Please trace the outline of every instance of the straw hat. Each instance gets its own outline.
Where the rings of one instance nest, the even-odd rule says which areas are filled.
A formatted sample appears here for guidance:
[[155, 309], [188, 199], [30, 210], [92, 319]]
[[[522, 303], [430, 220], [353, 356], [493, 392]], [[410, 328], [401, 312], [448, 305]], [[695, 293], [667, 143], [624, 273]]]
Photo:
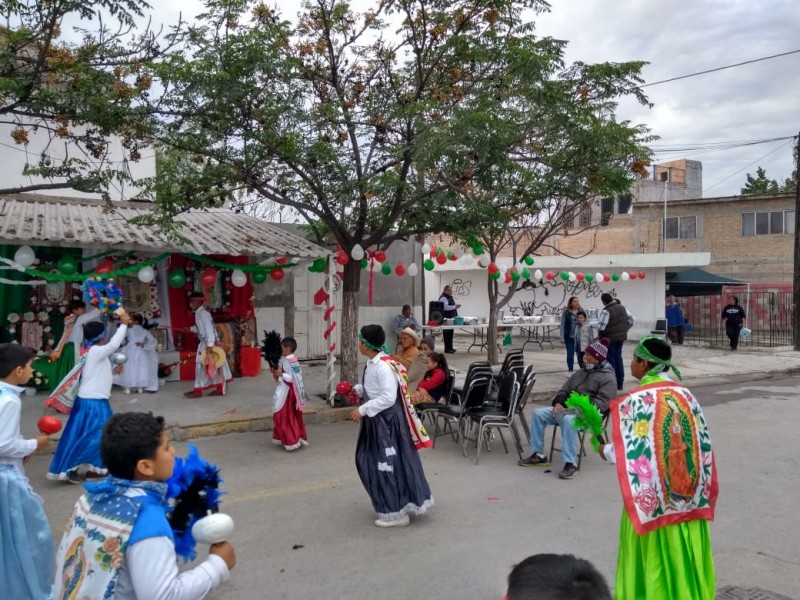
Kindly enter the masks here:
[[200, 358], [202, 363], [205, 364], [208, 362], [209, 353], [210, 353], [216, 368], [220, 368], [226, 362], [227, 358], [223, 349], [219, 347], [215, 346], [206, 349], [202, 351]]
[[414, 330], [409, 327], [406, 327], [397, 334], [400, 336], [407, 335], [413, 338], [415, 342], [415, 346], [419, 346], [421, 339], [418, 333]]

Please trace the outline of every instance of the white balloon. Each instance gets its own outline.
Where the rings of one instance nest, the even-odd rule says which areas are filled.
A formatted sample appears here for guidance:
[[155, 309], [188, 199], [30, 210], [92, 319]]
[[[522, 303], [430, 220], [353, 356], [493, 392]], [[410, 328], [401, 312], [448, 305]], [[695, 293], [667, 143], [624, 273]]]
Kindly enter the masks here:
[[247, 284], [247, 276], [243, 271], [239, 269], [235, 269], [232, 273], [231, 278], [231, 282], [235, 287], [240, 288]]
[[140, 269], [137, 275], [139, 281], [146, 284], [150, 283], [154, 280], [156, 275], [155, 271], [152, 266], [146, 265]]
[[569, 272], [568, 274], [568, 278], [570, 282], [572, 282], [576, 281], [577, 278], [575, 273], [573, 272]]
[[600, 283], [603, 282], [604, 282], [604, 277], [602, 273], [601, 272], [597, 272], [595, 276], [596, 282]]
[[630, 277], [628, 272], [622, 272], [621, 277], [621, 278], [623, 281], [627, 281], [631, 278]]
[[480, 259], [479, 260], [479, 265], [484, 268], [487, 268], [491, 261], [491, 259], [486, 255], [481, 255]]
[[428, 255], [431, 251], [431, 247], [427, 242], [422, 245], [421, 249], [421, 253], [424, 255]]
[[499, 271], [504, 274], [508, 271], [508, 266], [506, 265], [498, 265]]
[[542, 270], [538, 269], [534, 272], [534, 278], [537, 280], [542, 280], [543, 276]]
[[411, 277], [415, 277], [418, 273], [419, 271], [417, 266], [416, 263], [411, 263], [407, 268], [406, 273]]
[[351, 256], [354, 260], [359, 261], [364, 258], [365, 254], [364, 249], [359, 245], [361, 244], [356, 244], [351, 251]]
[[26, 245], [27, 246], [21, 246], [16, 252], [14, 256], [14, 261], [18, 264], [23, 267], [27, 267], [32, 266], [36, 259], [34, 251], [31, 247]]
[[460, 261], [463, 265], [468, 266], [469, 266], [473, 265], [475, 260], [472, 254], [465, 253], [461, 258]]

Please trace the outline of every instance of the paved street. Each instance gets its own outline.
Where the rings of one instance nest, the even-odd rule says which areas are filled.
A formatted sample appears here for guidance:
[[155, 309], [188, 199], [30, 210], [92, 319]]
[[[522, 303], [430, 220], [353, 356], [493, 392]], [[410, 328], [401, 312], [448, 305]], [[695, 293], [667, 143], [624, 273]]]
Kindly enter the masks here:
[[[236, 520], [235, 544], [239, 560], [230, 583], [218, 590], [212, 598], [259, 599], [398, 599], [424, 595], [433, 599], [501, 599], [506, 575], [514, 563], [536, 552], [571, 552], [591, 560], [613, 583], [621, 502], [613, 468], [590, 453], [574, 481], [558, 480], [558, 461], [551, 471], [516, 467], [516, 454], [506, 455], [499, 443], [475, 466], [449, 438], [440, 438], [435, 449], [423, 452], [423, 462], [437, 503], [431, 512], [406, 528], [385, 531], [372, 526], [373, 512], [355, 471], [353, 457], [357, 426], [349, 421], [309, 426], [310, 447], [292, 455], [270, 446], [268, 432], [243, 433], [195, 440], [203, 456], [221, 466], [228, 495], [223, 506]], [[720, 478], [720, 495], [712, 535], [719, 586], [761, 587], [794, 598], [800, 597], [800, 581], [797, 577], [800, 529], [795, 507], [800, 494], [800, 480], [794, 455], [800, 409], [796, 394], [800, 377], [777, 376], [772, 379], [726, 385], [692, 386], [705, 406], [711, 428]], [[44, 480], [48, 457], [36, 456], [27, 464], [34, 487], [44, 496], [53, 529], [59, 531], [81, 489]]]

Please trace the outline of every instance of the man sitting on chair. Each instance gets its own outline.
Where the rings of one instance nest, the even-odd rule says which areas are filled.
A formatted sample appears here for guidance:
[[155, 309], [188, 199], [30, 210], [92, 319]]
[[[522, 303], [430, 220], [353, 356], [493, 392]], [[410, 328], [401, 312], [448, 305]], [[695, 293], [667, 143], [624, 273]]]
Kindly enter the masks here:
[[552, 408], [540, 408], [534, 411], [531, 424], [530, 441], [531, 455], [517, 463], [521, 466], [549, 466], [549, 458], [543, 454], [544, 446], [544, 434], [546, 426], [558, 424], [561, 428], [564, 467], [558, 476], [562, 479], [572, 479], [577, 472], [576, 454], [578, 450], [578, 433], [573, 426], [574, 415], [566, 408], [565, 403], [572, 392], [588, 396], [602, 414], [606, 414], [609, 408], [609, 401], [617, 395], [617, 389], [615, 371], [607, 359], [609, 339], [604, 338], [596, 341], [586, 348], [583, 368], [574, 372], [552, 400]]
[[401, 314], [398, 314], [394, 319], [392, 327], [393, 332], [398, 336], [403, 329], [409, 328], [414, 331], [419, 335], [421, 335], [422, 330], [414, 315], [413, 317], [411, 306], [407, 304], [401, 308]]

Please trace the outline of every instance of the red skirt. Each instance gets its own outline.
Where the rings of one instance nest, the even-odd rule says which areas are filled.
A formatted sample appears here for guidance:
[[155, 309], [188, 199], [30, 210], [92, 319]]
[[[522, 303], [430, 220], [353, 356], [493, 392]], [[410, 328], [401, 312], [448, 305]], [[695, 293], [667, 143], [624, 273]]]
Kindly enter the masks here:
[[303, 418], [303, 413], [297, 402], [297, 397], [294, 391], [293, 386], [289, 386], [288, 396], [281, 409], [273, 414], [273, 421], [274, 425], [272, 442], [276, 445], [281, 445], [288, 451], [295, 450], [308, 443], [306, 429]]

